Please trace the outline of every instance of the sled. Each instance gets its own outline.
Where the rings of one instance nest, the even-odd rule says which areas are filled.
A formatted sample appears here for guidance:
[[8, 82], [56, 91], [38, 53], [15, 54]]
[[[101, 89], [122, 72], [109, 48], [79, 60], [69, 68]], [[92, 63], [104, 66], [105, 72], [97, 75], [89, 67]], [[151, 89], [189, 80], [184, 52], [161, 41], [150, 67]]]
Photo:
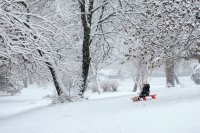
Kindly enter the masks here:
[[144, 100], [142, 101], [151, 100], [147, 98], [150, 97], [152, 99], [156, 99], [156, 94], [151, 94], [148, 96], [142, 97], [139, 101], [138, 98], [140, 96], [137, 96], [130, 98], [134, 101], [132, 102], [140, 101]]

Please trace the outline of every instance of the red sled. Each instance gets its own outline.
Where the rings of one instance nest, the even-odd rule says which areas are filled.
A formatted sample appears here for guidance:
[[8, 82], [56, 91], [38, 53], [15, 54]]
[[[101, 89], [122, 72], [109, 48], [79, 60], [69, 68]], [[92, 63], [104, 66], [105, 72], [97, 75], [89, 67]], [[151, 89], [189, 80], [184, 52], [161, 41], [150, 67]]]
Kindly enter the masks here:
[[151, 94], [151, 95], [143, 97], [139, 100], [138, 97], [140, 96], [136, 96], [131, 98], [133, 101], [133, 102], [137, 101], [141, 101], [141, 99], [144, 101], [146, 101], [148, 96], [149, 97], [152, 99], [156, 99], [157, 94]]

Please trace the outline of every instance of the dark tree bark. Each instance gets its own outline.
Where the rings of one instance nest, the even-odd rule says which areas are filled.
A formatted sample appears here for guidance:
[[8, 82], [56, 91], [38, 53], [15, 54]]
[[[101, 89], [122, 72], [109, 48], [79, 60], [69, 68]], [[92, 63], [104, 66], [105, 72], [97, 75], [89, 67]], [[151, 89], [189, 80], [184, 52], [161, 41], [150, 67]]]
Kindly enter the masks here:
[[89, 10], [87, 15], [86, 12], [85, 6], [86, 6], [85, 0], [79, 0], [80, 7], [81, 13], [81, 18], [84, 34], [82, 48], [82, 57], [83, 55], [82, 60], [82, 82], [80, 92], [80, 96], [84, 96], [83, 95], [86, 89], [86, 85], [88, 76], [89, 69], [91, 57], [90, 56], [90, 46], [91, 42], [90, 38], [91, 28], [92, 14], [93, 4], [94, 0], [90, 0], [89, 3]]
[[90, 64], [91, 57], [90, 56], [90, 44], [92, 43], [91, 32], [91, 28], [92, 20], [94, 12], [98, 10], [99, 8], [102, 11], [99, 20], [98, 18], [97, 26], [97, 30], [98, 28], [98, 27], [102, 27], [101, 24], [102, 23], [112, 17], [115, 16], [116, 13], [114, 12], [108, 15], [104, 18], [103, 17], [102, 19], [105, 8], [104, 5], [108, 4], [109, 3], [104, 0], [102, 1], [102, 5], [98, 7], [95, 10], [94, 5], [94, 0], [87, 0], [89, 1], [83, 0], [78, 0], [80, 8], [81, 14], [81, 20], [83, 28], [84, 36], [83, 35], [82, 52], [82, 76], [82, 82], [80, 92], [80, 96], [83, 97], [83, 95], [86, 89], [86, 83], [87, 81]]
[[54, 85], [56, 89], [58, 96], [60, 96], [63, 92], [59, 83], [58, 78], [56, 75], [56, 73], [54, 69], [50, 63], [48, 62], [44, 62], [48, 65], [47, 66], [49, 69], [53, 79]]
[[[50, 71], [51, 74], [53, 79], [54, 85], [56, 89], [58, 96], [60, 96], [63, 92], [58, 80], [58, 77], [56, 76], [56, 72], [51, 63], [49, 62], [45, 62], [45, 63]], [[43, 57], [43, 52], [39, 50], [38, 51], [41, 57]]]

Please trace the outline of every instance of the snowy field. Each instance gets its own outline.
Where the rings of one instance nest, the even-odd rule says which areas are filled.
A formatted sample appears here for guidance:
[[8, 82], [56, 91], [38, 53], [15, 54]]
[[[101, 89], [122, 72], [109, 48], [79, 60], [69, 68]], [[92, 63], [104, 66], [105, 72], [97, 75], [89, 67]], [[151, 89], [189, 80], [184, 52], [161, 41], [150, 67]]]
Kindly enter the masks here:
[[0, 113], [0, 133], [148, 133], [200, 133], [200, 123], [199, 125], [200, 117], [200, 86], [194, 85], [194, 83], [187, 77], [180, 78], [181, 85], [173, 88], [165, 88], [165, 78], [157, 77], [155, 78], [151, 78], [150, 82], [151, 88], [151, 92], [158, 95], [156, 100], [151, 100], [133, 103], [130, 98], [138, 94], [131, 92], [133, 85], [132, 80], [124, 80], [120, 82], [119, 91], [115, 93], [108, 93], [100, 94], [87, 92], [86, 95], [89, 100], [55, 105], [50, 105], [50, 101], [44, 97], [49, 94], [53, 93], [52, 89], [42, 89], [35, 86], [25, 89], [24, 89], [22, 93], [16, 96], [6, 97], [7, 96], [0, 97], [0, 104], [1, 108]]
[[0, 118], [1, 120], [4, 119], [14, 116], [22, 114], [22, 112], [24, 112], [37, 108], [46, 106], [50, 104], [51, 102], [49, 99], [45, 98], [45, 96], [53, 94], [52, 87], [47, 88], [45, 87], [42, 88], [37, 86], [38, 85], [33, 85], [28, 88], [23, 89], [21, 93], [14, 96], [0, 96], [0, 108], [1, 106], [0, 114]]

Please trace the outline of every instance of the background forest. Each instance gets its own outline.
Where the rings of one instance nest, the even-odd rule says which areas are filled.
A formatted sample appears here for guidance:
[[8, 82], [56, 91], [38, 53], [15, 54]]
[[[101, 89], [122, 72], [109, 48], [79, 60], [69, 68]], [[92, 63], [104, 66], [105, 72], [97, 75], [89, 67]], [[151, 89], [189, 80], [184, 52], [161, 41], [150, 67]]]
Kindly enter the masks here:
[[[190, 76], [195, 84], [200, 84], [200, 32], [199, 28], [200, 24], [200, 4], [198, 0], [186, 0], [182, 1], [178, 0], [162, 0], [164, 1], [155, 0], [66, 0], [0, 0], [0, 92], [3, 94], [7, 93], [13, 95], [19, 93], [21, 89], [26, 88], [32, 84], [44, 85], [52, 81], [58, 99], [62, 101], [70, 101], [74, 98], [83, 97], [87, 88], [99, 93], [106, 91], [117, 91], [118, 82], [110, 79], [131, 78], [134, 82], [133, 91], [140, 89], [144, 81], [149, 81], [151, 76], [166, 76], [166, 87], [173, 87], [177, 84], [180, 84], [179, 76]], [[111, 70], [110, 74], [104, 71]]]

